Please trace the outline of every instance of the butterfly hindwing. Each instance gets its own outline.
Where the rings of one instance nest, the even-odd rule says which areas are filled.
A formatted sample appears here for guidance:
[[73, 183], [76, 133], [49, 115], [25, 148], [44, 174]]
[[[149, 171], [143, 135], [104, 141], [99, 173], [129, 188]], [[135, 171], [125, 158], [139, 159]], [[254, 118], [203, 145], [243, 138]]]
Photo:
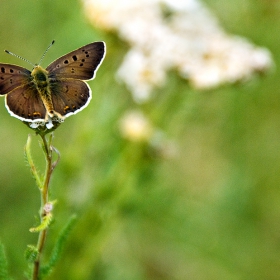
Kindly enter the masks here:
[[31, 73], [30, 71], [22, 67], [15, 65], [9, 64], [5, 64], [1, 63], [0, 66], [0, 95], [3, 95], [8, 93], [14, 89], [25, 84], [29, 82]]
[[95, 42], [90, 44], [86, 45], [63, 56], [59, 58], [50, 64], [46, 69], [49, 73], [49, 78], [68, 78], [85, 80], [89, 80], [95, 78], [95, 74], [105, 55], [105, 42]]
[[53, 105], [55, 112], [59, 113], [63, 117], [67, 117], [78, 112], [88, 105], [91, 99], [91, 91], [88, 85], [84, 82], [80, 80], [70, 79], [58, 79], [55, 83], [51, 83], [51, 87], [50, 87], [52, 98]]
[[6, 106], [11, 115], [15, 116], [23, 121], [31, 122], [38, 121], [44, 121], [46, 114], [46, 110], [42, 101], [40, 97], [37, 92], [36, 88], [32, 87], [32, 84], [26, 84], [16, 88], [10, 92], [6, 96]]

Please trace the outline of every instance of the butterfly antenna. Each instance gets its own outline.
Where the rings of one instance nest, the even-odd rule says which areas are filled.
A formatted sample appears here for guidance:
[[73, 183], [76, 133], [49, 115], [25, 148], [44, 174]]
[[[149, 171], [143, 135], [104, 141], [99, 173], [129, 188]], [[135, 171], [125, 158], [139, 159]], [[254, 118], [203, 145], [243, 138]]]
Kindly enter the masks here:
[[53, 40], [49, 46], [48, 46], [40, 60], [38, 64], [39, 66], [41, 62], [50, 48], [55, 42], [55, 40]]
[[5, 52], [22, 60], [30, 64], [34, 67], [34, 64], [32, 63], [28, 60], [22, 57], [7, 50], [5, 50]]

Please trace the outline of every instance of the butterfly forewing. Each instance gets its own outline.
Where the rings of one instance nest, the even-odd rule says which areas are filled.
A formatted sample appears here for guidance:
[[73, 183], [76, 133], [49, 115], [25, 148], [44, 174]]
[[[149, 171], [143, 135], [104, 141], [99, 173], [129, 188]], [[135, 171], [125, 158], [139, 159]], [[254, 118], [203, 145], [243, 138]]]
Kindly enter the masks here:
[[8, 93], [14, 89], [20, 86], [24, 85], [29, 82], [31, 75], [30, 77], [31, 72], [28, 70], [22, 67], [10, 64], [0, 64], [0, 95], [3, 95]]
[[62, 116], [65, 117], [76, 113], [83, 109], [90, 102], [91, 96], [91, 90], [85, 82], [79, 80], [67, 79], [61, 79], [51, 84], [51, 88], [52, 98], [54, 110]]
[[20, 86], [16, 88], [10, 92], [6, 96], [6, 106], [10, 114], [24, 121], [30, 121], [28, 122], [37, 121], [44, 121], [46, 113], [46, 110], [41, 99], [39, 94], [38, 94], [36, 89], [30, 84], [25, 84], [27, 85]]
[[46, 69], [49, 73], [49, 79], [62, 78], [68, 78], [85, 80], [89, 80], [94, 78], [96, 72], [104, 57], [105, 53], [105, 46], [104, 42], [94, 42], [69, 53], [59, 58], [49, 65]]

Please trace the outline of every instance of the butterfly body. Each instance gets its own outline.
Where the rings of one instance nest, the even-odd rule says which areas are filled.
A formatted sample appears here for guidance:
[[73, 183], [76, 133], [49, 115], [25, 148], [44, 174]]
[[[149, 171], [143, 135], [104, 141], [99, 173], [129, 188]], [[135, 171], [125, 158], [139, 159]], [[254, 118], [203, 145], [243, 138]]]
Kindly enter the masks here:
[[57, 59], [45, 69], [39, 65], [35, 65], [31, 72], [23, 67], [10, 64], [0, 64], [0, 95], [6, 95], [6, 106], [11, 115], [23, 121], [33, 123], [45, 123], [52, 120], [61, 122], [67, 117], [80, 111], [87, 106], [91, 98], [91, 89], [85, 81], [93, 79], [98, 68], [104, 59], [105, 53], [105, 42], [94, 42], [78, 49]]
[[[46, 113], [44, 118], [46, 122], [48, 117], [54, 118], [54, 109], [52, 101], [52, 94], [50, 86], [50, 81], [48, 75], [49, 73], [45, 69], [38, 65], [32, 70], [31, 75], [32, 78], [30, 82], [31, 87], [36, 88], [38, 94], [41, 99], [46, 110]], [[42, 117], [40, 113], [41, 112], [34, 112], [33, 115], [40, 117]], [[64, 118], [60, 115], [56, 115], [62, 120]]]

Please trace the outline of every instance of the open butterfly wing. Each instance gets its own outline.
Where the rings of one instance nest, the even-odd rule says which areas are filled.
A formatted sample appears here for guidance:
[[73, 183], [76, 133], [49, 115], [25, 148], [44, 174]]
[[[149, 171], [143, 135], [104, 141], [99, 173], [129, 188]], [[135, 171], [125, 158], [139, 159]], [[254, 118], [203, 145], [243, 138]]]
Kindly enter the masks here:
[[49, 73], [50, 80], [55, 79], [64, 78], [68, 78], [84, 80], [90, 80], [94, 78], [95, 74], [103, 59], [105, 55], [105, 42], [93, 42], [95, 43], [88, 44], [59, 58], [50, 64], [46, 69]]
[[11, 115], [23, 121], [31, 122], [40, 121], [44, 121], [46, 114], [46, 110], [43, 103], [41, 98], [36, 89], [30, 83], [23, 85], [17, 87], [11, 91], [5, 96], [6, 100], [6, 107]]
[[31, 72], [28, 70], [22, 67], [15, 65], [9, 64], [5, 64], [1, 63], [0, 66], [0, 95], [3, 95], [8, 93], [14, 89], [18, 87], [28, 83], [31, 77]]

